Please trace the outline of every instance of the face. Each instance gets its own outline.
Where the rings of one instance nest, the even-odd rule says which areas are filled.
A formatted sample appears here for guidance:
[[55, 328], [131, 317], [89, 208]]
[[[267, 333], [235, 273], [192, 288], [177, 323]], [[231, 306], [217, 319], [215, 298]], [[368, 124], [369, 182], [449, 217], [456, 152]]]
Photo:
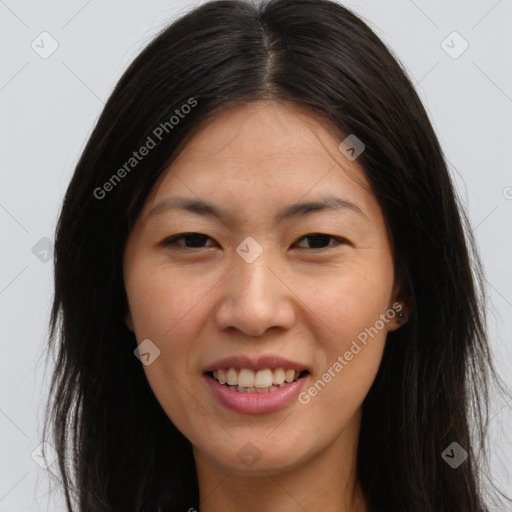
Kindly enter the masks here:
[[[129, 306], [126, 323], [146, 350], [145, 374], [156, 397], [170, 419], [194, 446], [194, 454], [224, 468], [239, 472], [262, 471], [283, 471], [303, 464], [325, 450], [356, 442], [361, 406], [378, 370], [388, 331], [398, 327], [392, 255], [383, 214], [356, 159], [351, 162], [338, 148], [340, 141], [323, 121], [316, 120], [300, 107], [286, 102], [260, 101], [227, 109], [203, 126], [154, 187], [128, 239], [124, 257], [124, 277]], [[325, 198], [338, 198], [321, 207], [289, 209], [294, 205], [320, 202]], [[175, 198], [210, 204], [212, 209], [180, 203]]]

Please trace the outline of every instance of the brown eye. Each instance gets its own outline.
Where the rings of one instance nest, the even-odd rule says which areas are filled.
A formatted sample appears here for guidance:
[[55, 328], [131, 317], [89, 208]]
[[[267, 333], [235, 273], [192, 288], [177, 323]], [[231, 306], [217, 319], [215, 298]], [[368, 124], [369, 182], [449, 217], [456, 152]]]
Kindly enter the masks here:
[[332, 235], [324, 234], [318, 233], [320, 234], [309, 234], [302, 237], [298, 240], [303, 240], [307, 239], [314, 246], [308, 248], [315, 249], [320, 249], [329, 248], [330, 245], [328, 240], [332, 239], [339, 243], [346, 243], [346, 240]]
[[[210, 247], [203, 245], [209, 240], [213, 240], [212, 238], [200, 233], [185, 233], [176, 235], [165, 240], [162, 245], [165, 247], [170, 247], [178, 249], [200, 249]], [[345, 239], [331, 235], [319, 233], [304, 235], [299, 240], [307, 240], [311, 247], [300, 247], [305, 249], [320, 250], [338, 246], [336, 245], [347, 243]], [[183, 240], [186, 244], [184, 245], [178, 242]], [[336, 242], [335, 245], [329, 242], [333, 240]]]
[[[184, 249], [190, 248], [195, 249], [199, 249], [203, 248], [202, 246], [206, 241], [208, 239], [213, 240], [206, 235], [198, 233], [183, 233], [185, 234], [176, 235], [164, 241], [163, 244], [165, 246], [176, 246], [177, 248]], [[178, 244], [178, 240], [182, 240], [181, 239], [185, 240], [185, 248], [180, 244]]]

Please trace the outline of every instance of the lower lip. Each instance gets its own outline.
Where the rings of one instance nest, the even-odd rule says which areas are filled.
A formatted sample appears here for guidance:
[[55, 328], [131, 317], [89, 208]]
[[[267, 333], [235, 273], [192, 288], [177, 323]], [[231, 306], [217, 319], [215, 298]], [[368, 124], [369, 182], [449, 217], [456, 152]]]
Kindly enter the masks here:
[[216, 399], [225, 407], [235, 412], [247, 414], [262, 414], [277, 411], [283, 408], [298, 396], [309, 374], [277, 390], [262, 393], [254, 392], [255, 393], [240, 392], [229, 388], [208, 375], [203, 376]]

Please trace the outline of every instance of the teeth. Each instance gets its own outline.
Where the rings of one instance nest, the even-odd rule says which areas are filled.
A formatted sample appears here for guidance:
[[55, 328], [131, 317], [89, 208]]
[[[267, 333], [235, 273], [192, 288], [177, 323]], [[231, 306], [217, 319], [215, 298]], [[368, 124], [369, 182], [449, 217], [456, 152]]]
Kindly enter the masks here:
[[247, 388], [240, 386], [229, 386], [231, 390], [232, 389], [240, 392], [253, 393], [265, 393], [279, 389], [279, 386], [271, 386], [268, 388], [257, 388], [253, 387], [251, 388]]
[[[238, 378], [238, 386], [240, 387], [251, 388], [254, 386], [255, 376], [254, 372], [252, 370], [248, 369], [242, 369], [239, 371]], [[261, 387], [263, 386], [259, 386], [257, 387]]]
[[[221, 384], [225, 384], [227, 381], [226, 375], [224, 371], [225, 370], [218, 370], [217, 375], [218, 373], [217, 379]], [[214, 371], [214, 375], [215, 377], [215, 373]]]
[[268, 368], [255, 372], [249, 369], [236, 369], [232, 367], [226, 370], [224, 369], [213, 371], [213, 377], [222, 384], [226, 384], [233, 389], [245, 392], [263, 392], [272, 391], [294, 381], [299, 376], [300, 372], [292, 369], [285, 369], [281, 367], [272, 370]]
[[251, 387], [250, 389], [239, 385], [240, 386], [236, 386], [235, 389], [240, 392], [240, 391], [243, 392], [254, 393], [255, 391], [255, 389]]
[[[269, 369], [259, 371], [255, 374], [254, 383], [253, 385], [257, 388], [267, 388], [272, 386], [273, 380], [273, 372]], [[241, 373], [245, 370], [241, 370], [240, 374]]]
[[292, 370], [287, 370], [285, 374], [285, 378], [286, 382], [290, 383], [294, 380], [296, 371]]
[[229, 368], [226, 377], [228, 386], [229, 385], [238, 385], [238, 376], [236, 370], [233, 368]]
[[274, 370], [273, 375], [273, 384], [279, 385], [284, 383], [285, 381], [285, 370], [282, 368], [278, 368]]

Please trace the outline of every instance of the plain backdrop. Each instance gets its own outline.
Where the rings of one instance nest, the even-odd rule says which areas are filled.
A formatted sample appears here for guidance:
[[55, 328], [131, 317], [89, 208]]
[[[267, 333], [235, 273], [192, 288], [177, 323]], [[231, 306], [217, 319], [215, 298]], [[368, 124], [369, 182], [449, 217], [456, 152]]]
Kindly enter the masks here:
[[[3, 356], [0, 360], [0, 512], [65, 511], [59, 491], [48, 494], [48, 481], [39, 455], [42, 438], [42, 422], [51, 367], [44, 368], [48, 318], [53, 292], [52, 245], [58, 212], [73, 170], [105, 102], [124, 70], [144, 46], [170, 21], [201, 2], [152, 0], [143, 1], [55, 0], [44, 1], [0, 0], [0, 228], [2, 248], [0, 255], [0, 303]], [[509, 387], [512, 382], [512, 165], [512, 58], [512, 2], [508, 0], [415, 0], [342, 2], [362, 17], [388, 45], [407, 69], [427, 110], [447, 158], [460, 195], [467, 208], [485, 266], [490, 300], [487, 306], [492, 347], [501, 375]], [[499, 395], [493, 399], [489, 429], [492, 445], [493, 481], [512, 496], [511, 408]]]

